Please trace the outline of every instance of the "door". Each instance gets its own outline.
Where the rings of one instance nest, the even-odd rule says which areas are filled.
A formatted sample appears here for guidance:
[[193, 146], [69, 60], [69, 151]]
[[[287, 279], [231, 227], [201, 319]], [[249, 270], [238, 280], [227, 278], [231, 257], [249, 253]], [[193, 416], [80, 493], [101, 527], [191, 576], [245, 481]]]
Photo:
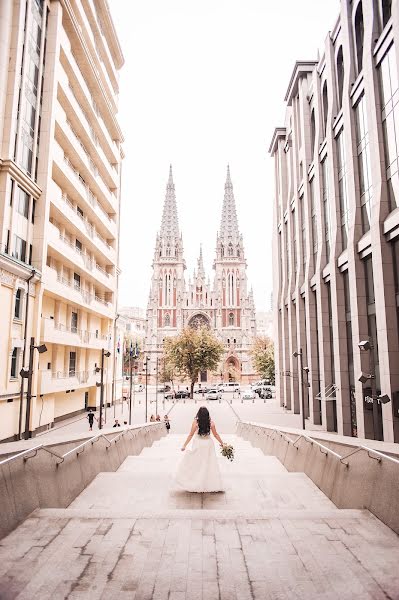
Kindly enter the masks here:
[[85, 411], [87, 411], [89, 402], [89, 393], [87, 390], [85, 393]]

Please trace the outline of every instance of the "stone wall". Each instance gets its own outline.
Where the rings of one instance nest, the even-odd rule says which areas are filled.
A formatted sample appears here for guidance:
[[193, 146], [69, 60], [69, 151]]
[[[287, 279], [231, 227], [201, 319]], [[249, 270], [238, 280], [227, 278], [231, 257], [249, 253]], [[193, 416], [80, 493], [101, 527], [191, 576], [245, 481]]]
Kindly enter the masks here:
[[[77, 447], [76, 453], [72, 452], [62, 461], [42, 448], [35, 453], [34, 449], [24, 456], [1, 464], [4, 460], [17, 453], [0, 453], [0, 495], [1, 500], [0, 523], [0, 539], [9, 533], [33, 511], [38, 508], [66, 508], [90, 483], [99, 472], [116, 471], [128, 455], [138, 455], [145, 446], [150, 446], [156, 440], [165, 435], [166, 431], [163, 423], [156, 423], [143, 426], [131, 427], [117, 433], [107, 432], [104, 437], [94, 436], [78, 436], [68, 440], [43, 444], [44, 448], [61, 456]], [[36, 441], [34, 445], [31, 440], [25, 445], [32, 448], [40, 444]], [[18, 443], [18, 452], [26, 449]], [[82, 444], [91, 439], [88, 444], [79, 448]]]
[[[334, 503], [339, 508], [350, 508], [367, 509], [399, 535], [399, 445], [347, 437], [312, 431], [306, 431], [307, 440], [301, 436], [303, 431], [284, 427], [275, 428], [271, 426], [245, 422], [238, 422], [237, 433], [267, 454], [276, 456], [289, 472], [304, 472]], [[375, 452], [382, 452], [398, 462], [379, 457]], [[339, 456], [333, 454], [318, 446], [315, 442], [323, 445]], [[364, 450], [362, 446], [371, 448], [371, 452]]]

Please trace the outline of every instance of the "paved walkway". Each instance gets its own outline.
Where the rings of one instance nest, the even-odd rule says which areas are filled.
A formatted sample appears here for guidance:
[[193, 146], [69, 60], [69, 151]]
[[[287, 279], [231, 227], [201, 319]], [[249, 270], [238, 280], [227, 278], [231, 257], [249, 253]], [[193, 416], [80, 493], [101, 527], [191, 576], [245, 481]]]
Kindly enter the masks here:
[[308, 600], [399, 599], [399, 538], [367, 511], [337, 509], [303, 473], [289, 473], [275, 457], [268, 457], [245, 441], [233, 435], [224, 434], [225, 441], [233, 443], [237, 457], [232, 464], [219, 455], [220, 464], [227, 487], [226, 494], [191, 494], [177, 489], [173, 483], [173, 473], [181, 454], [182, 435], [169, 435], [143, 450], [140, 456], [129, 456], [116, 473], [101, 473], [67, 509], [39, 509], [0, 544], [0, 600], [76, 600], [81, 599], [128, 600]]

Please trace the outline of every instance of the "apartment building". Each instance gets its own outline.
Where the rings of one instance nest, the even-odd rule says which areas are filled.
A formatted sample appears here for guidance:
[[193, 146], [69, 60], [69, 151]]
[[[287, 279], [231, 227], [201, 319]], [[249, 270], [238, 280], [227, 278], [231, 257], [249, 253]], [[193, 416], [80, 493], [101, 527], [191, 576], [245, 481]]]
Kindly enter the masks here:
[[276, 328], [276, 385], [282, 404], [297, 413], [304, 411], [308, 422], [343, 435], [399, 442], [399, 73], [399, 3], [386, 0], [341, 0], [340, 13], [337, 23], [325, 39], [324, 52], [319, 60], [297, 62], [291, 75], [285, 99], [287, 103], [285, 125], [275, 130], [269, 149], [275, 164], [274, 231], [274, 308]]
[[[0, 179], [1, 342], [0, 387], [0, 439], [11, 439], [25, 429], [31, 435], [49, 427], [57, 421], [99, 404], [100, 389], [98, 385], [103, 351], [111, 355], [104, 358], [104, 400], [111, 403], [114, 357], [114, 322], [118, 281], [118, 251], [121, 161], [123, 136], [117, 120], [118, 74], [124, 60], [106, 0], [2, 0], [0, 7]], [[35, 346], [45, 344], [47, 351], [40, 353], [34, 348], [32, 400], [26, 408], [26, 388], [19, 374], [22, 367], [28, 368], [31, 337]]]

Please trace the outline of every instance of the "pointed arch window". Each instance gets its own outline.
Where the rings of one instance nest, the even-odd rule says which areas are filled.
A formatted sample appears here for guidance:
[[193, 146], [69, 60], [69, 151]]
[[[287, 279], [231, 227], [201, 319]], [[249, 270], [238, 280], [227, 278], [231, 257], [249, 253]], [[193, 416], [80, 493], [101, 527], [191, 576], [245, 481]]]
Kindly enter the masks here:
[[237, 257], [240, 257], [240, 249], [238, 245], [237, 248]]
[[364, 33], [363, 13], [362, 8], [362, 2], [359, 2], [356, 10], [354, 23], [355, 29], [356, 54], [357, 58], [357, 71], [359, 74], [362, 70], [363, 64], [363, 55]]
[[228, 246], [228, 254], [229, 256], [233, 256], [233, 244], [230, 242]]
[[164, 326], [166, 327], [170, 327], [170, 314], [168, 313], [166, 313], [164, 320]]
[[168, 242], [166, 249], [166, 255], [167, 257], [171, 256], [171, 248], [169, 243]]
[[234, 326], [234, 315], [231, 311], [231, 313], [229, 313], [229, 326]]
[[340, 109], [342, 106], [343, 91], [344, 73], [344, 68], [343, 53], [342, 46], [340, 46], [337, 55], [336, 67], [337, 75], [338, 97], [338, 108]]
[[221, 256], [224, 257], [224, 246], [222, 243], [221, 248]]

